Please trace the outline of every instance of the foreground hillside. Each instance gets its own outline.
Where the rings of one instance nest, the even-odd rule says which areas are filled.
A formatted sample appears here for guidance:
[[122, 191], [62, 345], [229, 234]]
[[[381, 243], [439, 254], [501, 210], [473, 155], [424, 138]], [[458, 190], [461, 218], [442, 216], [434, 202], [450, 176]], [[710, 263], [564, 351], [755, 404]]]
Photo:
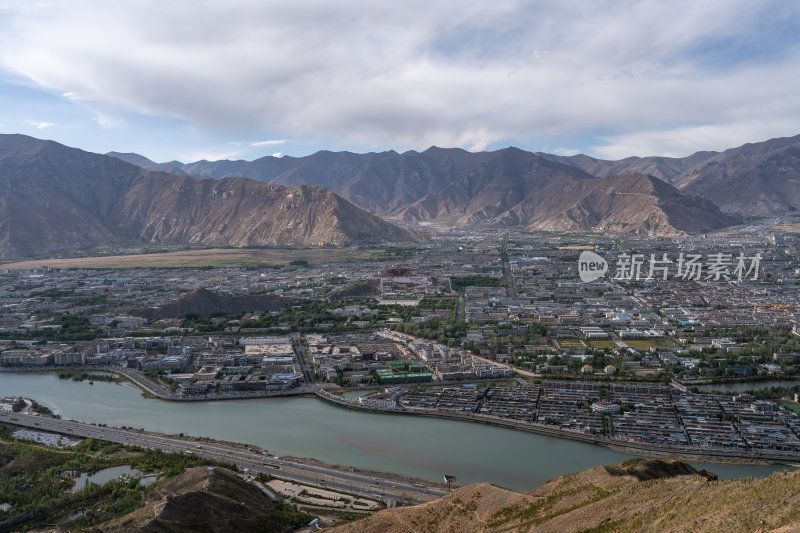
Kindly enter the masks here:
[[292, 531], [305, 524], [313, 517], [272, 501], [256, 487], [241, 480], [236, 474], [221, 468], [211, 469], [195, 468], [155, 486], [147, 493], [148, 501], [145, 506], [127, 515], [96, 527], [94, 531], [152, 533], [183, 532], [272, 532]]
[[688, 465], [635, 459], [612, 467], [599, 466], [583, 472], [557, 477], [530, 493], [515, 492], [483, 483], [467, 486], [428, 503], [413, 507], [383, 510], [369, 518], [335, 529], [344, 532], [409, 533], [421, 531], [434, 532], [527, 532], [642, 532], [679, 532], [800, 531], [800, 472], [777, 473], [765, 479], [715, 480], [706, 472], [698, 473]]
[[[77, 531], [200, 532], [243, 531], [294, 531], [313, 517], [273, 500], [224, 465], [189, 454], [172, 454], [158, 450], [129, 447], [88, 438], [67, 449], [60, 449], [13, 436], [21, 428], [0, 424], [0, 504], [0, 533], [15, 531], [39, 531], [62, 532]], [[99, 485], [74, 478], [79, 473], [91, 473], [124, 465], [140, 471], [149, 471], [165, 479], [146, 486], [141, 479], [116, 478]]]

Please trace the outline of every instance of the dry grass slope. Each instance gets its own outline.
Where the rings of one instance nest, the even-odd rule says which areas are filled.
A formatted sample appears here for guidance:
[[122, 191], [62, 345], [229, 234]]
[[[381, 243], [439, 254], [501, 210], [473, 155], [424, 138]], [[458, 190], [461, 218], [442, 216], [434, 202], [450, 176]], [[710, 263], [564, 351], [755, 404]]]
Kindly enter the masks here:
[[337, 531], [396, 533], [427, 532], [623, 532], [675, 532], [800, 531], [800, 472], [777, 473], [765, 479], [752, 479], [712, 481], [696, 473], [646, 479], [654, 474], [666, 476], [683, 471], [683, 467], [649, 461], [633, 460], [614, 468], [598, 467], [582, 472], [559, 477], [528, 494], [511, 491], [485, 484], [470, 485], [436, 500], [416, 507], [386, 510], [364, 520], [341, 527]]

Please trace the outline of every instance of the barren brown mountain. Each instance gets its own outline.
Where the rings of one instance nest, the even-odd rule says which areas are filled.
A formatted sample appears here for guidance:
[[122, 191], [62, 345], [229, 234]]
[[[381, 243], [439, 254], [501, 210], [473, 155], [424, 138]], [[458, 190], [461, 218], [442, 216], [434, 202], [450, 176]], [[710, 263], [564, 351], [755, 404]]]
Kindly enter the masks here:
[[20, 135], [0, 135], [0, 259], [64, 250], [85, 249], [111, 244], [172, 243], [237, 246], [313, 246], [416, 241], [422, 237], [417, 233], [400, 228], [368, 213], [327, 190], [308, 186], [284, 187], [242, 178], [217, 180], [150, 172], [112, 157], [92, 153]]
[[433, 207], [453, 203], [453, 195], [446, 193], [424, 199], [399, 213], [397, 217], [407, 221], [422, 220], [447, 221], [458, 224], [478, 224], [496, 227], [516, 226], [554, 231], [600, 231], [621, 234], [668, 235], [707, 232], [737, 223], [737, 217], [725, 215], [710, 201], [702, 197], [681, 192], [663, 181], [648, 175], [625, 175], [588, 179], [560, 176], [528, 190], [511, 190], [507, 194], [501, 186], [495, 189], [504, 199], [487, 201], [485, 195], [481, 195], [453, 212], [435, 211]]
[[596, 176], [603, 176], [632, 172], [648, 173], [664, 180], [687, 192], [698, 194], [711, 200], [727, 213], [756, 216], [768, 216], [800, 210], [800, 135], [793, 137], [772, 139], [764, 142], [747, 144], [720, 152], [699, 152], [684, 158], [650, 157], [632, 157], [617, 161], [604, 161], [581, 155], [567, 158], [551, 157], [574, 165]]
[[[464, 150], [433, 147], [422, 152], [363, 154], [320, 152], [307, 157], [289, 160], [268, 157], [251, 162], [201, 162], [181, 167], [188, 171], [213, 176], [229, 171], [275, 183], [290, 184], [305, 183], [327, 187], [363, 208], [385, 217], [406, 222], [433, 222], [447, 224], [524, 227], [546, 229], [598, 230], [622, 233], [665, 234], [706, 232], [735, 223], [735, 219], [723, 216], [713, 204], [690, 195], [682, 195], [672, 188], [655, 182], [632, 184], [632, 178], [599, 180], [589, 172], [607, 174], [604, 162], [596, 160], [584, 170], [572, 159], [533, 153], [511, 148], [490, 152], [471, 153]], [[643, 171], [659, 171], [658, 165], [641, 165]], [[652, 194], [651, 201], [634, 198], [634, 194]], [[689, 163], [673, 162], [671, 168], [682, 169]], [[608, 197], [618, 189], [614, 203]], [[621, 167], [628, 175], [634, 167]], [[637, 191], [626, 191], [633, 186]]]
[[[631, 174], [650, 174], [684, 191], [708, 198], [729, 214], [766, 216], [800, 210], [800, 136], [749, 144], [721, 152], [698, 152], [686, 157], [631, 157], [616, 161], [601, 160], [584, 155], [566, 157], [549, 154], [524, 152], [513, 148], [491, 152], [470, 153], [459, 149], [431, 148], [422, 152], [411, 151], [400, 154], [393, 151], [367, 154], [320, 152], [306, 157], [288, 158], [265, 157], [254, 161], [201, 161], [179, 166], [182, 170], [192, 175], [212, 177], [241, 176], [284, 185], [310, 184], [328, 188], [359, 206], [379, 214], [394, 214], [416, 203], [426, 204], [417, 210], [419, 218], [430, 215], [440, 219], [442, 210], [456, 211], [470, 202], [476, 210], [485, 184], [480, 182], [502, 159], [517, 158], [518, 164], [506, 165], [508, 173], [499, 181], [512, 185], [511, 190], [517, 190], [531, 180], [531, 167], [536, 157], [564, 167], [558, 173], [577, 177], [585, 174], [597, 177]], [[444, 198], [442, 194], [457, 186], [462, 198], [452, 205], [445, 203], [435, 204], [429, 197]], [[502, 203], [487, 202], [483, 207], [497, 215]], [[142, 165], [152, 169], [157, 164], [146, 160]], [[537, 162], [538, 166], [544, 171], [545, 163]], [[131, 160], [131, 154], [121, 155]]]

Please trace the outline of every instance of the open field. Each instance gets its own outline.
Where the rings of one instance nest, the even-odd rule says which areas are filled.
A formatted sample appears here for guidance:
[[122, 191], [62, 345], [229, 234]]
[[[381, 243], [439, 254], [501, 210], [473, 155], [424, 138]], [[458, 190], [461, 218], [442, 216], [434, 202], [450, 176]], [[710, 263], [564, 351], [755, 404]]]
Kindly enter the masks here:
[[775, 227], [775, 230], [780, 231], [794, 233], [800, 233], [800, 223], [793, 223], [795, 224], [784, 225]]
[[665, 337], [654, 337], [648, 340], [631, 340], [623, 339], [623, 342], [632, 347], [642, 349], [648, 349], [652, 347], [681, 347], [680, 343], [673, 339]]
[[392, 257], [391, 252], [378, 248], [265, 249], [206, 249], [147, 254], [70, 258], [42, 259], [0, 264], [0, 269], [31, 269], [47, 266], [54, 268], [107, 268], [116, 269], [139, 268], [178, 268], [283, 266], [295, 261], [306, 261], [310, 264], [372, 260]]
[[624, 341], [628, 346], [640, 349], [649, 349], [655, 345], [650, 341], [644, 340], [631, 340], [623, 339], [623, 343]]
[[598, 341], [590, 341], [590, 346], [594, 348], [607, 348], [616, 349], [618, 346], [614, 341], [610, 340], [600, 340]]
[[557, 339], [558, 345], [562, 348], [585, 348], [586, 346], [581, 340], [577, 339]]
[[786, 409], [795, 413], [796, 414], [800, 415], [800, 404], [794, 402], [784, 401], [778, 401], [777, 403]]

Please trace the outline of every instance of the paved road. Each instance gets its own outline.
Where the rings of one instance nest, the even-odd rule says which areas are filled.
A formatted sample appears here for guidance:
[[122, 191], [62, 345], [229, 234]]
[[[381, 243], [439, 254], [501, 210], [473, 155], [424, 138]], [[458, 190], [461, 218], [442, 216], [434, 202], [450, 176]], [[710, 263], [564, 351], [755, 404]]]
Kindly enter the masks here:
[[463, 292], [459, 295], [458, 304], [456, 318], [456, 323], [464, 323], [465, 308], [464, 297]]
[[189, 439], [115, 428], [103, 427], [71, 420], [65, 420], [46, 417], [0, 412], [0, 422], [61, 434], [86, 438], [90, 437], [122, 444], [162, 450], [171, 453], [187, 453], [236, 465], [241, 470], [247, 469], [252, 472], [265, 473], [288, 480], [336, 489], [375, 499], [381, 499], [391, 506], [398, 500], [414, 504], [428, 501], [445, 493], [439, 488], [419, 487], [409, 483], [386, 479], [353, 471], [344, 471], [278, 458], [253, 449], [243, 450], [217, 443], [198, 443]]
[[502, 243], [501, 254], [504, 275], [507, 285], [507, 292], [509, 297], [516, 297], [517, 293], [513, 275], [511, 271], [511, 267], [507, 259], [507, 245], [508, 235], [506, 234]]
[[298, 334], [294, 334], [292, 340], [292, 346], [295, 353], [295, 357], [299, 364], [304, 378], [304, 383], [306, 387], [315, 387], [315, 382], [312, 370], [309, 365], [310, 355], [307, 347], [303, 339]]

